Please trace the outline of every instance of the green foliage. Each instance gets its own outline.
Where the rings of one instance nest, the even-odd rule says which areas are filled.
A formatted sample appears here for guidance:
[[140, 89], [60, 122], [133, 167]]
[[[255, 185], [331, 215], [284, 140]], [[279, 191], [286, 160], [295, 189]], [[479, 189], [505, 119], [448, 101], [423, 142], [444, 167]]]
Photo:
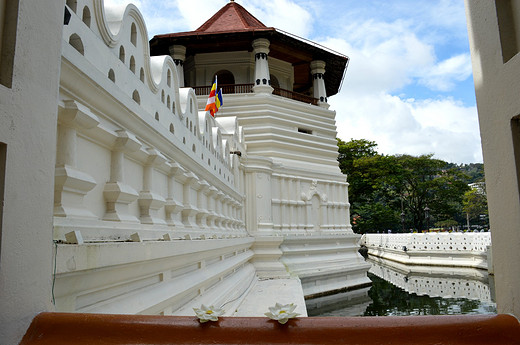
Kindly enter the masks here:
[[463, 211], [469, 215], [470, 220], [477, 223], [481, 221], [481, 216], [487, 217], [488, 215], [487, 198], [484, 190], [472, 189], [467, 191], [464, 195], [463, 200]]
[[435, 227], [445, 229], [450, 229], [451, 227], [455, 227], [459, 225], [459, 222], [453, 219], [447, 219], [445, 220], [436, 222], [435, 225]]
[[[436, 159], [429, 155], [414, 156], [406, 155], [382, 155], [376, 152], [377, 143], [362, 139], [345, 142], [338, 139], [339, 155], [338, 159], [340, 168], [347, 176], [349, 184], [349, 199], [351, 203], [351, 215], [356, 219], [352, 223], [354, 230], [359, 233], [391, 230], [395, 232], [409, 229], [422, 230], [427, 226], [425, 208], [429, 209], [428, 225], [436, 222], [451, 221], [463, 222], [465, 218], [462, 202], [465, 193], [469, 190], [468, 183], [481, 175], [482, 165], [473, 164], [460, 166]], [[474, 176], [467, 175], [465, 171], [470, 171]]]

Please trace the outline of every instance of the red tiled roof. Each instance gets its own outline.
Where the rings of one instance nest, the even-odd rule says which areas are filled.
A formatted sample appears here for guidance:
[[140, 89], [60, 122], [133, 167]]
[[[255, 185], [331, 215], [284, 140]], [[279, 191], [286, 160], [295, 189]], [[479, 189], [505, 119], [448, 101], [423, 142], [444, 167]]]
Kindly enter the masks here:
[[220, 32], [247, 31], [262, 28], [266, 28], [266, 26], [256, 18], [243, 7], [233, 1], [230, 1], [214, 15], [196, 30], [196, 32], [203, 32], [207, 33]]

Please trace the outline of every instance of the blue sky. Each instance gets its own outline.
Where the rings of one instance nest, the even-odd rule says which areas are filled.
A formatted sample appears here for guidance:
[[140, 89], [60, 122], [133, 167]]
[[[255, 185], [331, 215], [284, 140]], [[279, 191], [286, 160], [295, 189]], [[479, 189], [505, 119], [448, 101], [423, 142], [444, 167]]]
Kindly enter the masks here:
[[[437, 158], [456, 163], [482, 162], [482, 157], [463, 0], [272, 0], [268, 1], [236, 0], [267, 26], [272, 26], [314, 41], [350, 57], [350, 64], [340, 93], [328, 100], [337, 115], [338, 137], [344, 140], [365, 138], [377, 142], [379, 152], [387, 154], [411, 154], [415, 155], [431, 153]], [[194, 30], [226, 4], [229, 0], [131, 0], [140, 9], [146, 21], [149, 35]], [[106, 0], [107, 6], [127, 4], [128, 0]]]

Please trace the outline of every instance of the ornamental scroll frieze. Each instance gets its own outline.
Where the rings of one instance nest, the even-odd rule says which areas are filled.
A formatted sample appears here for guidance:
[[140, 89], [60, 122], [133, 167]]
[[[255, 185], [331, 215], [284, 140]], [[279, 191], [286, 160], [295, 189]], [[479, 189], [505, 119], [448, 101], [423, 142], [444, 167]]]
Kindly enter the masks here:
[[324, 193], [318, 189], [318, 185], [317, 180], [312, 180], [312, 181], [307, 192], [302, 192], [301, 195], [301, 199], [304, 201], [310, 201], [314, 195], [318, 195], [318, 196], [322, 202], [327, 202], [327, 194]]

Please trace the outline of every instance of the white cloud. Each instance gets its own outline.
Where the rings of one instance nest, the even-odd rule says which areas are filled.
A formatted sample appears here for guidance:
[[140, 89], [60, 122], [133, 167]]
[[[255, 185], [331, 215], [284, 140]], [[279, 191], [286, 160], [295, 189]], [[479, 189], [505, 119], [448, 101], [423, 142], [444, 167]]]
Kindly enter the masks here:
[[256, 1], [248, 0], [242, 2], [241, 5], [245, 8], [265, 25], [269, 27], [274, 27], [302, 37], [308, 37], [312, 29], [313, 17], [309, 11], [293, 1], [286, 0]]
[[424, 73], [419, 72], [419, 83], [433, 90], [444, 91], [451, 91], [456, 85], [456, 81], [463, 81], [470, 77], [472, 73], [471, 61], [469, 53], [467, 54], [462, 54], [451, 57], [436, 64]]
[[184, 30], [186, 31], [194, 30], [203, 24], [207, 20], [212, 16], [222, 7], [228, 2], [224, 0], [192, 0], [188, 1], [184, 0], [177, 0], [176, 3], [181, 16], [183, 17], [185, 23], [189, 30]]
[[378, 142], [379, 152], [386, 154], [409, 154], [416, 155], [434, 153], [436, 158], [458, 163], [481, 162], [482, 158], [476, 108], [472, 106], [468, 107], [450, 98], [435, 100], [425, 100], [403, 99], [383, 93], [376, 95], [367, 95], [363, 97], [352, 97], [348, 95], [343, 95], [331, 98], [331, 103], [337, 111], [337, 118], [338, 136], [344, 140], [364, 138]]

